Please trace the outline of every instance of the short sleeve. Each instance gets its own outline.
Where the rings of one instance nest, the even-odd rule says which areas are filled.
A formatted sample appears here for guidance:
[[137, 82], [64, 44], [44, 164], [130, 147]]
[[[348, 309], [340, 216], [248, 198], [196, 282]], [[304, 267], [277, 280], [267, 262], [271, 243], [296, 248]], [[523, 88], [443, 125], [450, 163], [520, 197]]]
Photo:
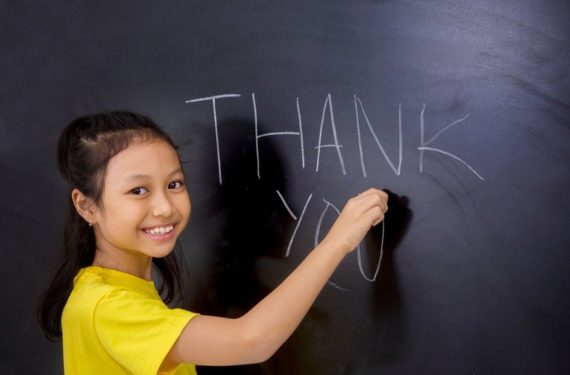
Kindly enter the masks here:
[[180, 335], [186, 324], [198, 314], [182, 309], [171, 309], [158, 299], [152, 298], [133, 290], [114, 290], [103, 297], [98, 303], [94, 313], [94, 322], [95, 332], [102, 345], [111, 357], [129, 373], [138, 374], [156, 374], [164, 359]]

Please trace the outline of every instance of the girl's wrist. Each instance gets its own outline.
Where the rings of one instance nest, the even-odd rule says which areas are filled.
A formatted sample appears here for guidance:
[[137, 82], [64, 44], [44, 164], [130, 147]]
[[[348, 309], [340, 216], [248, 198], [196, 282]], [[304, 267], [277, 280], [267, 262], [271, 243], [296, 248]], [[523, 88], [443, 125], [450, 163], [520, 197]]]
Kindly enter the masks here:
[[321, 243], [317, 246], [325, 249], [329, 253], [334, 253], [343, 258], [348, 254], [351, 250], [347, 244], [344, 244], [340, 241], [332, 239], [325, 237]]

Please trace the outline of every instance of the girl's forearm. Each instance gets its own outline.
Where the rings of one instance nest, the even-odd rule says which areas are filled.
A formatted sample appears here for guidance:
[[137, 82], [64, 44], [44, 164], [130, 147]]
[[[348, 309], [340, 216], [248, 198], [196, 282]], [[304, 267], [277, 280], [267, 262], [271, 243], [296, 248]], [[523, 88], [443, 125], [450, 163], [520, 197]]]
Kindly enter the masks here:
[[387, 209], [387, 194], [376, 189], [369, 189], [348, 201], [343, 210], [324, 239], [286, 279], [271, 293], [241, 318], [233, 319], [205, 316], [198, 316], [188, 323], [167, 358], [168, 363], [192, 363], [208, 365], [221, 365], [255, 363], [268, 359], [287, 339], [300, 323], [326, 283], [348, 252], [353, 251], [362, 240], [368, 230], [382, 220]]
[[264, 359], [269, 358], [287, 339], [300, 323], [326, 283], [347, 253], [337, 244], [323, 242], [315, 248], [295, 270], [271, 293], [240, 319], [244, 325], [245, 329], [254, 341], [255, 355]]

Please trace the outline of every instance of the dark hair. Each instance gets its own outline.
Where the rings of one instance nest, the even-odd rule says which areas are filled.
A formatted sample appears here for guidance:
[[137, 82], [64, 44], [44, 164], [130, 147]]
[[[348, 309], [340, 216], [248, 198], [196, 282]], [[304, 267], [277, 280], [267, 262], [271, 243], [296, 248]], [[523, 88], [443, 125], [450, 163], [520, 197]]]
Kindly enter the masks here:
[[[132, 112], [116, 111], [77, 118], [64, 128], [58, 142], [58, 165], [60, 173], [71, 184], [71, 189], [76, 188], [99, 205], [104, 184], [104, 179], [108, 163], [111, 158], [129, 146], [135, 138], [143, 140], [160, 140], [168, 143], [177, 150], [170, 137], [149, 118]], [[62, 336], [61, 318], [64, 307], [73, 288], [74, 277], [81, 268], [92, 265], [94, 259], [96, 246], [94, 231], [79, 214], [69, 198], [64, 229], [64, 235], [59, 263], [51, 281], [40, 297], [37, 309], [37, 319], [47, 338], [54, 342]], [[185, 266], [174, 251], [163, 258], [153, 258], [152, 263], [158, 269], [162, 282], [159, 289], [161, 296], [166, 289], [164, 302], [168, 304], [173, 300], [177, 291], [182, 295], [184, 294], [181, 272]]]

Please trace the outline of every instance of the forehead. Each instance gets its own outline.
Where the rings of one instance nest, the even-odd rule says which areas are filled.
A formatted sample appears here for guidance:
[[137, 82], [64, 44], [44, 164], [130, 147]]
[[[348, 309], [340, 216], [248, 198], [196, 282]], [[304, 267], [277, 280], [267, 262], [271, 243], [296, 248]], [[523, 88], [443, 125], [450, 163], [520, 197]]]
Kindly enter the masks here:
[[109, 183], [110, 180], [117, 181], [126, 179], [132, 175], [140, 175], [159, 176], [166, 174], [179, 167], [180, 164], [176, 150], [169, 144], [161, 140], [155, 140], [147, 141], [135, 140], [126, 148], [110, 159], [107, 168], [106, 179]]

